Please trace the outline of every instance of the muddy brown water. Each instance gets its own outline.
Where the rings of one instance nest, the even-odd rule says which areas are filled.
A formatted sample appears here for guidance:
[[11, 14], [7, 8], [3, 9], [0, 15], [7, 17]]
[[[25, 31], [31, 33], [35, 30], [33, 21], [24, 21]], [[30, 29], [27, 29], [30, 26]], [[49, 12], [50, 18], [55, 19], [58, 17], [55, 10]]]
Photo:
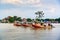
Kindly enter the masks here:
[[29, 27], [25, 28], [20, 26], [21, 27], [17, 27], [13, 26], [13, 24], [4, 23], [0, 23], [0, 40], [60, 40], [60, 24], [55, 24], [57, 23], [53, 24], [55, 27], [56, 28], [50, 29], [33, 29]]

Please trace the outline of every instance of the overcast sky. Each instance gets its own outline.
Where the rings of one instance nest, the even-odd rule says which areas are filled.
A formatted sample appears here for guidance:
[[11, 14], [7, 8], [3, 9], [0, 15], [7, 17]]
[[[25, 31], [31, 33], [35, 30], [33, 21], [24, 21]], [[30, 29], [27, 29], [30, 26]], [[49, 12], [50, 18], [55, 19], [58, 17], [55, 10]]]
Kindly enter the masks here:
[[18, 16], [19, 16], [23, 18], [35, 18], [35, 14], [34, 13], [38, 11], [42, 11], [46, 14], [44, 14], [44, 18], [56, 18], [60, 17], [60, 0], [0, 0], [0, 19], [8, 16], [15, 16], [13, 15]]

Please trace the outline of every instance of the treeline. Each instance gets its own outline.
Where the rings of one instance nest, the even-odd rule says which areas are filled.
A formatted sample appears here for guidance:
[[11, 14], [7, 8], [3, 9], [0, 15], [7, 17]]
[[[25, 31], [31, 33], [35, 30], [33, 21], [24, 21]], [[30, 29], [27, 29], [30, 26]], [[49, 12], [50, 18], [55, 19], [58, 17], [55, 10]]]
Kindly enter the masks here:
[[[17, 21], [22, 22], [24, 18], [18, 17], [19, 16], [15, 16], [11, 17], [13, 16], [9, 16], [5, 18], [4, 18], [1, 20], [0, 21], [2, 23], [14, 23], [12, 22]], [[40, 21], [45, 22], [58, 23], [56, 22], [60, 23], [60, 18], [52, 19], [47, 18], [49, 19], [37, 19], [39, 18], [33, 19], [29, 18], [25, 18], [27, 22], [31, 22], [35, 21], [42, 22]]]
[[26, 19], [28, 21], [26, 22], [31, 22], [33, 20], [30, 18], [23, 18], [16, 16], [9, 16], [0, 20], [1, 23], [14, 23], [12, 22], [17, 21], [22, 22], [23, 19]]

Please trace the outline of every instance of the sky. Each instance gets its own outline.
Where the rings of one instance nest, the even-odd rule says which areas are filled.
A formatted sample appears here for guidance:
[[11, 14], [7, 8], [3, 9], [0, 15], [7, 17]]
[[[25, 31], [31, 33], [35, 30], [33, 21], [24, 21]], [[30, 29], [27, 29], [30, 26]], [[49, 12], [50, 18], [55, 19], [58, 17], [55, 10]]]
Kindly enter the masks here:
[[60, 0], [0, 0], [0, 19], [1, 19], [8, 16], [18, 16], [24, 18], [35, 18], [36, 17], [35, 12], [39, 11], [43, 11], [44, 13], [44, 17], [42, 18], [59, 18], [60, 16]]

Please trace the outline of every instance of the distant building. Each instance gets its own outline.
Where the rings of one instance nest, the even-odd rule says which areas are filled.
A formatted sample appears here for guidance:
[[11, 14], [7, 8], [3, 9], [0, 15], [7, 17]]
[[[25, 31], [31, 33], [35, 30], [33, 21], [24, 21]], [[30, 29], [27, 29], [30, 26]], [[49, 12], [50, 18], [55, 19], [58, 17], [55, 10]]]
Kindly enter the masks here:
[[4, 23], [8, 23], [9, 22], [7, 18], [4, 18], [4, 20], [3, 18], [1, 22]]

